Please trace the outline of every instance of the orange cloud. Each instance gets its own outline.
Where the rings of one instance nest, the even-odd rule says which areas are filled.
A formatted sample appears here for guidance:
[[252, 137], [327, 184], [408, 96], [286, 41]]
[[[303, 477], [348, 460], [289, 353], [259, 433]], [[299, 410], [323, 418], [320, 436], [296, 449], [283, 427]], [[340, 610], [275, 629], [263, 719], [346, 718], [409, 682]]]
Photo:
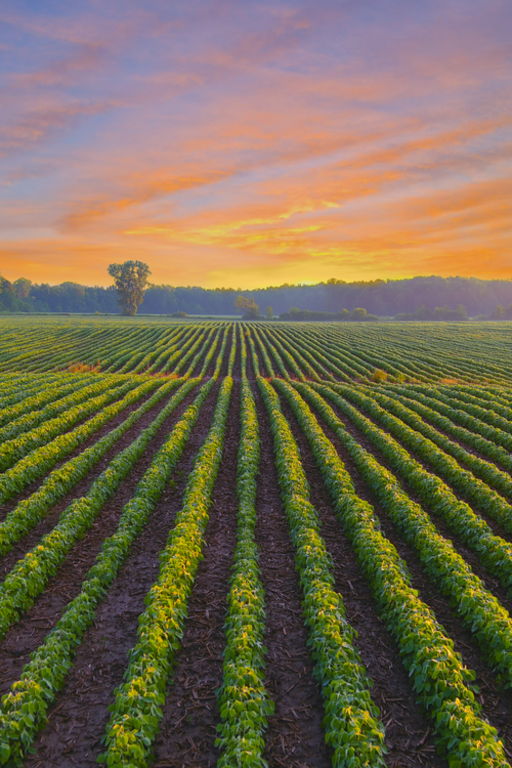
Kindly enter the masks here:
[[28, 149], [48, 138], [54, 132], [69, 128], [81, 118], [102, 113], [117, 105], [110, 103], [98, 103], [84, 104], [76, 103], [59, 106], [49, 106], [45, 108], [36, 109], [28, 112], [15, 122], [0, 128], [0, 156], [10, 154], [24, 149]]
[[409, 275], [424, 271], [510, 274], [510, 69], [497, 5], [482, 15], [474, 10], [452, 15], [454, 0], [426, 7], [390, 3], [384, 19], [378, 4], [371, 10], [357, 3], [285, 5], [201, 4], [201, 10], [153, 4], [144, 10], [130, 0], [122, 6], [114, 2], [107, 10], [89, 4], [52, 19], [45, 14], [3, 13], [3, 20], [31, 41], [33, 57], [21, 45], [0, 85], [6, 106], [0, 124], [2, 271], [10, 277], [107, 283], [106, 264], [132, 257], [149, 262], [156, 282], [251, 285], [342, 277], [349, 279]]
[[13, 73], [7, 77], [7, 86], [4, 91], [10, 92], [42, 86], [60, 86], [75, 82], [77, 73], [89, 72], [101, 65], [106, 54], [106, 48], [99, 43], [93, 43], [80, 46], [77, 52], [71, 56], [58, 60], [39, 70], [28, 73]]
[[137, 182], [132, 181], [125, 197], [119, 198], [110, 198], [100, 197], [83, 201], [76, 205], [74, 211], [64, 217], [62, 225], [66, 228], [73, 229], [85, 226], [130, 208], [148, 203], [156, 198], [172, 195], [177, 192], [197, 188], [215, 183], [226, 175], [219, 172], [203, 176], [188, 176], [173, 178], [169, 170], [169, 178], [164, 174], [158, 173], [159, 178], [145, 178]]

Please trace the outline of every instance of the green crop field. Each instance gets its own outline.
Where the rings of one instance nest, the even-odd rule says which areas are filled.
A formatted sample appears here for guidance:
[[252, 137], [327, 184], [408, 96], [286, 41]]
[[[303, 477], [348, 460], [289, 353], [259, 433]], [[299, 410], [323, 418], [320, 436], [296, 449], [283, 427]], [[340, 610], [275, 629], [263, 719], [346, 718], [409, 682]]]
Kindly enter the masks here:
[[144, 767], [167, 768], [284, 766], [288, 768], [433, 766], [452, 768], [509, 766], [512, 756], [512, 331], [508, 323], [309, 324], [305, 323], [148, 320], [144, 318], [2, 318], [0, 327], [0, 765]]

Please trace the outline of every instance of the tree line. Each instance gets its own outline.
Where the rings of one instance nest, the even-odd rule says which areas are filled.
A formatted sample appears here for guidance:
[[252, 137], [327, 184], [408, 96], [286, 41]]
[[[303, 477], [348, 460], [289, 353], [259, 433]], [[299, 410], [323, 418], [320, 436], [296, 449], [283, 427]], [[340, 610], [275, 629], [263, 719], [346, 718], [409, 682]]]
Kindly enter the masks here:
[[[474, 317], [480, 315], [494, 319], [508, 319], [512, 314], [512, 280], [483, 280], [472, 278], [415, 277], [401, 280], [381, 280], [350, 283], [334, 279], [315, 285], [284, 285], [251, 291], [236, 289], [211, 289], [148, 284], [138, 309], [139, 313], [170, 315], [177, 313], [186, 313], [190, 315], [232, 315], [236, 313], [235, 302], [240, 294], [262, 308], [264, 316], [268, 307], [272, 307], [274, 317], [289, 312], [290, 308], [317, 313], [339, 313], [346, 309], [349, 313], [364, 307], [368, 315], [394, 317], [398, 314], [436, 312], [436, 308], [454, 311], [462, 305], [468, 315]], [[37, 284], [23, 277], [11, 283], [0, 276], [0, 312], [73, 312], [117, 314], [121, 312], [116, 287], [85, 286], [72, 282], [66, 282], [59, 285]], [[416, 316], [409, 319], [430, 319]]]

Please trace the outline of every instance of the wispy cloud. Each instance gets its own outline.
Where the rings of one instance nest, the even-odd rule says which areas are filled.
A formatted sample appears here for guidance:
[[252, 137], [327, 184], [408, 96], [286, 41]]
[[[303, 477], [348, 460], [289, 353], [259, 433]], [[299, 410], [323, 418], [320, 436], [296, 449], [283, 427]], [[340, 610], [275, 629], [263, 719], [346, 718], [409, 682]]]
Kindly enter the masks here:
[[106, 264], [132, 255], [149, 262], [155, 281], [234, 285], [317, 279], [397, 276], [427, 271], [509, 275], [511, 178], [512, 62], [506, 33], [512, 12], [505, 1], [436, 0], [422, 6], [393, 0], [385, 5], [353, 3], [239, 4], [231, 0], [166, 4], [154, 0], [143, 7], [132, 1], [99, 6], [91, 1], [77, 8], [23, 13], [11, 2], [0, 13], [9, 34], [0, 48], [2, 114], [0, 118], [0, 196], [3, 210], [2, 271], [15, 278], [24, 270], [31, 279], [72, 279], [106, 283]]
[[5, 155], [22, 150], [32, 149], [35, 144], [44, 142], [56, 132], [71, 128], [84, 118], [106, 112], [118, 105], [100, 102], [100, 103], [81, 104], [79, 103], [60, 106], [51, 106], [30, 111], [17, 121], [0, 127], [0, 155]]
[[21, 89], [30, 89], [44, 86], [49, 87], [63, 86], [76, 83], [77, 75], [81, 73], [87, 75], [94, 69], [99, 68], [103, 62], [107, 53], [106, 47], [98, 42], [79, 46], [77, 51], [70, 56], [57, 60], [38, 70], [30, 72], [14, 72], [3, 77], [6, 84], [2, 91], [5, 98], [5, 91], [13, 93], [17, 92]]

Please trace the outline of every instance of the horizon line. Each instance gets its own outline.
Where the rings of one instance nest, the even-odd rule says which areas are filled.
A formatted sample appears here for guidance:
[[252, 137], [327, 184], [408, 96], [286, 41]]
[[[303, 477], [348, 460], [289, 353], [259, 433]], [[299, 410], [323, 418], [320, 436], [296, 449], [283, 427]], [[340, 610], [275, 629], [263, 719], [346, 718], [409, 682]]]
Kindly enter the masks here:
[[[215, 292], [228, 291], [243, 293], [248, 293], [257, 291], [276, 290], [284, 288], [312, 288], [324, 285], [367, 285], [379, 283], [395, 283], [422, 279], [461, 280], [467, 281], [474, 280], [485, 283], [506, 282], [512, 282], [512, 278], [493, 278], [487, 279], [474, 276], [455, 275], [445, 276], [433, 274], [429, 275], [415, 275], [411, 277], [395, 278], [376, 278], [372, 280], [360, 280], [346, 281], [342, 279], [332, 278], [314, 283], [310, 281], [294, 283], [283, 283], [279, 285], [270, 285], [253, 288], [227, 287], [206, 287], [199, 285], [173, 285], [166, 283], [148, 283], [145, 290], [153, 288], [190, 289], [196, 289]], [[21, 277], [11, 281], [0, 274], [0, 279], [12, 284], [21, 279], [28, 279], [33, 286], [47, 285], [52, 288], [64, 285], [75, 285], [87, 288], [115, 289], [115, 285], [103, 285], [99, 284], [91, 285], [70, 280], [66, 280], [60, 283], [38, 282], [33, 282], [28, 278]]]

